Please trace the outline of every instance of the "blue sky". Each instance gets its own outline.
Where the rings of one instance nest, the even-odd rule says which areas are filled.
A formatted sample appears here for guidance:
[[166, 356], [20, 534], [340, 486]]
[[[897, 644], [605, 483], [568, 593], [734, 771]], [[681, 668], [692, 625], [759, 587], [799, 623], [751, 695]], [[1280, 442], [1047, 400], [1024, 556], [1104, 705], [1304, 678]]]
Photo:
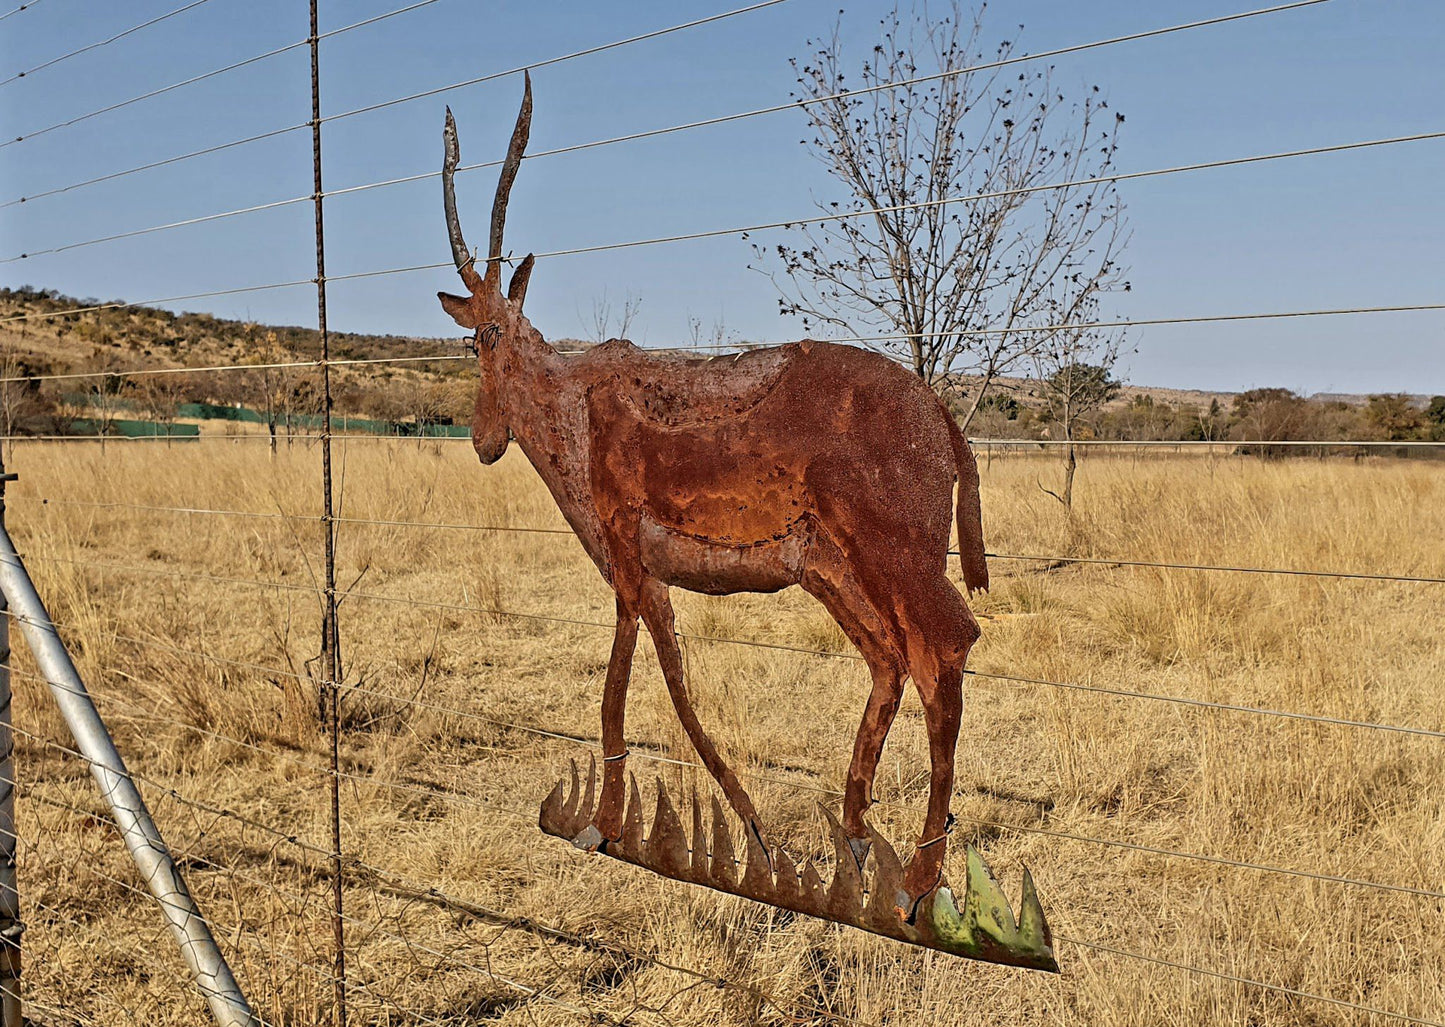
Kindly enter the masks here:
[[[1126, 257], [1134, 291], [1112, 303], [1111, 315], [1140, 318], [1445, 302], [1445, 141], [1437, 140], [1121, 183], [1134, 235]], [[1067, 90], [1097, 83], [1127, 117], [1118, 166], [1125, 171], [1445, 129], [1445, 6], [1437, 0], [1332, 0], [1312, 7], [1058, 58], [1056, 80]], [[525, 163], [512, 198], [508, 246], [542, 251], [805, 216], [837, 190], [801, 147], [802, 117], [794, 111]], [[791, 0], [771, 8], [538, 70], [533, 151], [780, 103], [794, 83], [788, 61], [835, 20], [838, 2]], [[439, 0], [421, 9], [322, 42], [322, 106], [324, 116], [716, 13], [738, 4], [716, 2], [605, 4]], [[1128, 377], [1143, 384], [1226, 389], [1283, 384], [1303, 391], [1445, 391], [1445, 312], [1135, 329]], [[309, 59], [303, 46], [238, 71], [0, 149], [0, 201], [291, 124], [309, 118]], [[594, 297], [642, 296], [633, 338], [648, 345], [684, 341], [689, 317], [720, 318], [742, 338], [784, 342], [802, 329], [778, 316], [774, 286], [749, 268], [749, 244], [729, 237], [541, 261], [528, 298], [529, 315], [548, 337], [582, 336]], [[0, 87], [0, 140], [12, 137], [306, 37], [308, 8], [302, 0], [213, 0], [130, 37]], [[41, 284], [75, 295], [134, 300], [307, 278], [314, 272], [309, 202], [0, 266], [0, 285]], [[308, 193], [311, 181], [309, 131], [302, 131], [0, 210], [0, 257]], [[325, 184], [330, 189], [438, 169], [443, 105], [458, 116], [464, 163], [500, 157], [520, 93], [520, 77], [510, 77], [326, 124]], [[328, 271], [334, 275], [448, 259], [436, 178], [334, 198], [327, 203]], [[999, 0], [988, 8], [989, 33], [1036, 51], [1248, 9], [1247, 1]], [[0, 79], [181, 5], [178, 0], [106, 4], [43, 0], [0, 23]], [[331, 322], [338, 330], [453, 335], [433, 296], [456, 278], [442, 269], [331, 285]], [[314, 324], [314, 292], [296, 287], [175, 304], [268, 322]], [[483, 241], [494, 171], [458, 176], [459, 199], [473, 243]], [[883, 4], [843, 2], [844, 41], [854, 54], [869, 48]], [[323, 32], [401, 6], [401, 0], [322, 1]]]

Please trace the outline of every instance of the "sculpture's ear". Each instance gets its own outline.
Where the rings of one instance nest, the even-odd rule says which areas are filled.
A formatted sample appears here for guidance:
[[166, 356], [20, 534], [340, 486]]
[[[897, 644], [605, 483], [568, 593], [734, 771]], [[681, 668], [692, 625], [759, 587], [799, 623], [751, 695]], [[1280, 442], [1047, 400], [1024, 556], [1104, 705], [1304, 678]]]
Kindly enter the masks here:
[[477, 327], [471, 308], [470, 299], [443, 292], [438, 292], [438, 297], [443, 308], [454, 320], [458, 325], [464, 328], [473, 329]]
[[523, 305], [528, 285], [534, 265], [535, 259], [533, 254], [528, 254], [515, 271], [510, 282], [508, 292], [508, 299], [519, 308]]

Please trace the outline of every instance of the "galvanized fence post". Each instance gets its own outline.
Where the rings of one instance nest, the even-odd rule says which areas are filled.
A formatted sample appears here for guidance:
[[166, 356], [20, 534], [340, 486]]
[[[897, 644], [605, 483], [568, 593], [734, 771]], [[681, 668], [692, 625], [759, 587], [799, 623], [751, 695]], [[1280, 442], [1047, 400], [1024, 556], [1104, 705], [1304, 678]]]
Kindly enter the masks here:
[[214, 939], [210, 927], [194, 901], [143, 800], [88, 693], [5, 528], [0, 523], [0, 587], [51, 690], [81, 755], [85, 758], [144, 882], [155, 898], [217, 1023], [224, 1027], [260, 1027]]
[[[20, 918], [17, 875], [17, 828], [14, 810], [16, 779], [11, 713], [12, 703], [10, 665], [11, 657], [9, 611], [4, 595], [0, 592], [0, 1027], [23, 1027], [20, 995], [22, 922]], [[4, 525], [4, 500], [5, 482], [14, 476], [5, 473], [0, 459], [0, 530]]]

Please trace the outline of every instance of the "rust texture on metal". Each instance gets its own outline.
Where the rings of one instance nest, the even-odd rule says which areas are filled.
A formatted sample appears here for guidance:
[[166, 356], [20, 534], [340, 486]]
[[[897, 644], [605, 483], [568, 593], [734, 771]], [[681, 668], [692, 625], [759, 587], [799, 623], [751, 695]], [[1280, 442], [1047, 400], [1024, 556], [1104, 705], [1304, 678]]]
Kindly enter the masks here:
[[[501, 283], [506, 205], [529, 135], [533, 95], [529, 77], [495, 198], [484, 274], [464, 242], [453, 188], [459, 153], [455, 121], [447, 110], [442, 182], [449, 237], [467, 295], [437, 294], [445, 311], [474, 334], [480, 378], [471, 427], [473, 445], [483, 464], [496, 462], [514, 438], [552, 494], [569, 525], [616, 594], [616, 629], [602, 696], [603, 767], [600, 791], [571, 838], [580, 848], [638, 852], [627, 832], [641, 829], [629, 816], [623, 710], [640, 621], [648, 627], [679, 721], [766, 865], [770, 864], [768, 838], [752, 801], [699, 722], [688, 696], [668, 588], [674, 586], [714, 595], [801, 587], [821, 602], [866, 659], [873, 681], [848, 770], [841, 826], [857, 872], [879, 841], [865, 821], [880, 755], [907, 680], [912, 679], [924, 707], [930, 750], [930, 796], [915, 851], [885, 901], [904, 938], [941, 893], [965, 659], [980, 633], [977, 622], [944, 570], [951, 526], [957, 520], [963, 579], [969, 590], [987, 589], [976, 461], [954, 419], [930, 387], [881, 355], [849, 346], [809, 341], [704, 360], [652, 354], [618, 338], [575, 356], [558, 355], [522, 312], [533, 256], [521, 260], [504, 294]], [[752, 863], [732, 891], [775, 902], [778, 886]], [[643, 865], [684, 880], [696, 872], [672, 852]], [[876, 931], [878, 916], [861, 918]]]

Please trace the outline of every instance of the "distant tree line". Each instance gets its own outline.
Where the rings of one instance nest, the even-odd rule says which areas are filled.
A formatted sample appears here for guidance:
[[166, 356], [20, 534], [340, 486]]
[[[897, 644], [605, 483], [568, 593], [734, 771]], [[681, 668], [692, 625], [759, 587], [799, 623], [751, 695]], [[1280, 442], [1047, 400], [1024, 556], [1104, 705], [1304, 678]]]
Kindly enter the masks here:
[[[1417, 397], [1402, 393], [1371, 394], [1361, 403], [1326, 397], [1303, 397], [1286, 388], [1256, 388], [1234, 395], [1226, 404], [1215, 398], [1206, 403], [1183, 401], [1175, 403], [1139, 391], [1121, 400], [1122, 384], [1112, 380], [1104, 368], [1076, 367], [1072, 371], [1073, 384], [1057, 375], [986, 396], [969, 432], [978, 437], [1006, 438], [1195, 441], [1445, 441], [1445, 396]], [[1064, 402], [1069, 387], [1074, 390], [1072, 411]]]
[[[0, 324], [0, 378], [11, 379], [0, 384], [0, 426], [5, 434], [63, 434], [78, 420], [103, 432], [114, 420], [132, 418], [172, 423], [180, 406], [191, 403], [246, 407], [261, 414], [273, 440], [313, 431], [299, 422], [320, 412], [315, 368], [273, 366], [314, 359], [320, 348], [315, 330], [273, 326], [139, 307], [79, 312], [100, 303], [61, 296], [55, 289], [0, 289], [0, 318], [23, 313], [57, 315]], [[968, 427], [969, 435], [988, 438], [1248, 441], [1445, 440], [1445, 396], [1422, 398], [1396, 393], [1370, 395], [1364, 403], [1304, 397], [1284, 388], [1260, 388], [1206, 403], [1169, 400], [1125, 388], [1114, 376], [1115, 345], [1091, 339], [1083, 348], [1061, 336], [1035, 354], [1032, 380], [992, 381]], [[427, 365], [368, 365], [335, 368], [333, 390], [336, 413], [415, 425], [468, 423], [471, 412], [474, 370], [464, 360]], [[447, 353], [445, 341], [339, 334], [335, 338], [339, 358]], [[961, 418], [974, 406], [976, 383], [962, 376], [943, 390]], [[130, 376], [113, 372], [184, 365], [233, 364], [241, 369], [220, 373], [187, 372]], [[55, 380], [44, 375], [97, 371], [94, 377]]]

